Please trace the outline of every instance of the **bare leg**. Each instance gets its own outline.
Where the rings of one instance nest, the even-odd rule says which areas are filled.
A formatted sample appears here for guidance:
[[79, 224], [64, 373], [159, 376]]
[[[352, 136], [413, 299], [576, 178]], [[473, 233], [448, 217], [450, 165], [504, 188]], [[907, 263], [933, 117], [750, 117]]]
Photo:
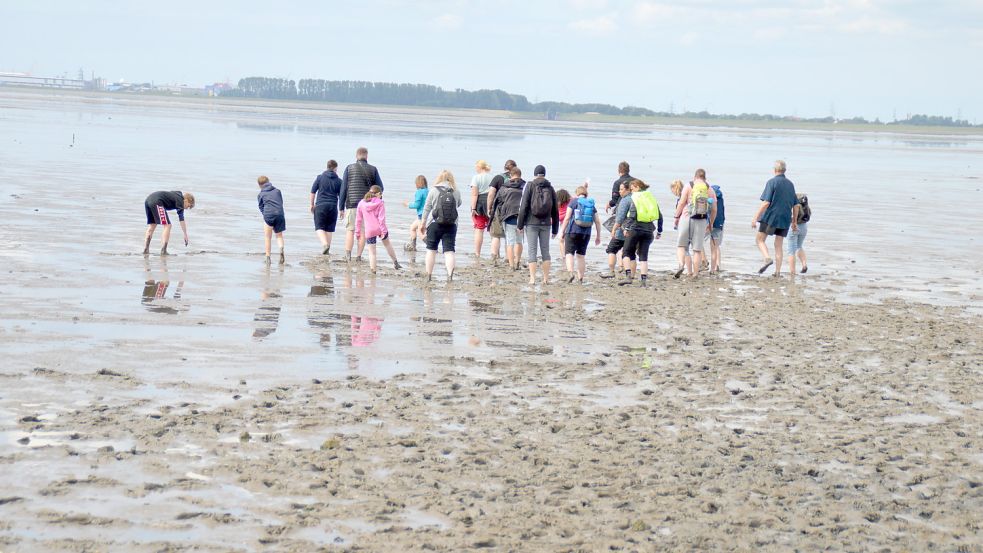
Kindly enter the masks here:
[[345, 246], [346, 256], [350, 258], [352, 251], [354, 243], [354, 231], [346, 231], [346, 235]]
[[808, 266], [807, 263], [807, 258], [805, 250], [800, 248], [797, 253], [801, 262], [802, 266], [802, 272], [806, 272]]
[[376, 244], [367, 244], [369, 260], [370, 270], [374, 273], [377, 267], [377, 251]]
[[270, 257], [271, 253], [271, 244], [273, 231], [272, 227], [268, 225], [264, 225], [264, 233], [265, 253], [266, 257]]
[[366, 239], [363, 233], [363, 235], [359, 237], [358, 242], [358, 252], [357, 256], [360, 260], [366, 245]]
[[172, 225], [168, 224], [169, 225], [163, 225], [162, 244], [161, 255], [168, 255], [167, 248], [169, 241], [170, 234]]
[[474, 235], [475, 257], [480, 258], [481, 251], [483, 243], [483, 238], [484, 230], [480, 229], [474, 229]]
[[586, 260], [585, 256], [581, 255], [576, 255], [577, 267], [577, 271], [579, 280], [582, 281], [584, 280], [586, 269]]
[[765, 233], [761, 232], [756, 232], [756, 244], [758, 248], [762, 255], [763, 260], [766, 261], [770, 260], [768, 249], [766, 243], [765, 244], [766, 237]]
[[699, 273], [702, 268], [702, 266], [704, 255], [702, 251], [694, 251], [691, 259], [692, 259], [693, 268], [692, 269], [692, 276], [696, 277]]
[[501, 247], [501, 239], [497, 237], [492, 237], [490, 245], [492, 259], [496, 259], [500, 257]]
[[640, 275], [644, 275], [647, 276], [648, 272], [648, 262], [646, 261], [640, 261], [639, 263], [638, 261], [638, 266]]
[[455, 252], [444, 252], [445, 264], [445, 268], [447, 272], [447, 279], [449, 283], [453, 279], [453, 275], [455, 268]]
[[530, 277], [529, 284], [535, 284], [535, 279], [537, 262], [529, 262], [528, 265], [529, 273]]
[[156, 224], [149, 224], [145, 234], [145, 247], [143, 251], [143, 255], [149, 255], [149, 248], [154, 232], [155, 232]]
[[515, 256], [514, 255], [514, 246], [510, 245], [506, 245], [505, 250], [506, 258], [510, 268], [514, 268], [515, 264], [514, 263]]
[[711, 238], [711, 272], [715, 273], [719, 271], [720, 254], [720, 247], [718, 243]]
[[794, 253], [789, 255], [788, 259], [790, 275], [794, 277], [796, 273], [796, 254]]
[[419, 219], [415, 219], [410, 226], [410, 239], [405, 248], [408, 251], [416, 251], [416, 242], [421, 222]]
[[572, 279], [574, 271], [574, 254], [565, 254], [565, 263], [566, 269], [570, 274]]
[[386, 240], [381, 241], [392, 261], [396, 262], [398, 261], [394, 247], [389, 239], [384, 239]]
[[782, 250], [784, 239], [783, 237], [776, 235], [775, 240], [774, 246], [775, 256], [774, 260], [776, 269], [775, 276], [780, 276], [780, 273], [783, 260], [783, 255]]
[[616, 269], [617, 258], [616, 254], [608, 254], [608, 264], [610, 273], [614, 276]]
[[316, 230], [316, 234], [323, 249], [328, 247], [330, 240], [329, 236], [327, 232], [322, 230]]
[[425, 267], [428, 277], [429, 281], [431, 279], [435, 263], [436, 255], [436, 250], [427, 249], [426, 254], [425, 263]]
[[284, 246], [284, 240], [283, 233], [281, 232], [276, 234], [277, 241], [280, 253], [280, 257], [279, 262], [281, 264], [285, 263]]
[[514, 254], [514, 259], [517, 268], [521, 263], [521, 259], [523, 251], [523, 237], [517, 237], [517, 241], [514, 247], [515, 251]]
[[550, 260], [546, 260], [541, 262], [542, 268], [542, 284], [549, 284], [550, 270], [551, 262]]

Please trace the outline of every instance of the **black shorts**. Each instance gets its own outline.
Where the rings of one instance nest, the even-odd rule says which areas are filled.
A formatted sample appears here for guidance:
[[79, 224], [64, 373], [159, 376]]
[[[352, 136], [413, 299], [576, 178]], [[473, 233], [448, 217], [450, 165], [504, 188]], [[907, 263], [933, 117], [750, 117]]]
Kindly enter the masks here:
[[630, 231], [632, 232], [626, 232], [626, 237], [623, 256], [628, 258], [633, 261], [637, 260], [641, 262], [647, 262], [649, 249], [654, 239], [654, 235], [649, 232]]
[[[377, 242], [380, 238], [380, 237], [372, 237], [366, 239], [366, 244], [377, 244]], [[381, 236], [382, 241], [388, 240], [389, 238], [389, 233], [384, 234], [386, 235]]]
[[606, 253], [612, 255], [616, 254], [623, 248], [625, 241], [621, 239], [618, 239], [612, 236], [612, 237], [606, 249]]
[[431, 251], [437, 251], [438, 247], [438, 243], [442, 243], [442, 249], [444, 253], [455, 252], [455, 245], [457, 229], [457, 224], [440, 224], [433, 222], [427, 227], [426, 234], [426, 248]]
[[319, 231], [330, 232], [335, 232], [338, 216], [338, 210], [336, 205], [316, 205], [314, 211], [314, 219], [315, 229]]
[[155, 204], [155, 205], [145, 202], [145, 209], [147, 224], [171, 225], [171, 222], [163, 205]]
[[586, 255], [586, 251], [590, 240], [590, 234], [568, 234], [565, 238], [565, 254], [570, 255], [574, 254], [583, 256]]
[[769, 236], [773, 235], [782, 237], [786, 237], [788, 233], [788, 228], [778, 228], [770, 226], [763, 222], [759, 222], [758, 232], [761, 232]]
[[274, 233], [281, 233], [285, 231], [285, 218], [283, 214], [277, 214], [279, 215], [267, 216], [264, 215], [264, 221], [268, 226], [273, 227]]

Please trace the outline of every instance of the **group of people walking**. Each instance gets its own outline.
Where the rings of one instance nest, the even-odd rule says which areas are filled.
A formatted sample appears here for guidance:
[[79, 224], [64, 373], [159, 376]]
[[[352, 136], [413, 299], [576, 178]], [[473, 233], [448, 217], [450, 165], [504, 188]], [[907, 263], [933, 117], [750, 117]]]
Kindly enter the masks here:
[[[521, 269], [523, 250], [530, 284], [550, 282], [551, 264], [550, 242], [558, 237], [569, 282], [585, 280], [586, 252], [592, 240], [600, 246], [602, 225], [612, 233], [606, 248], [609, 269], [601, 278], [625, 277], [618, 285], [631, 285], [636, 279], [645, 287], [649, 277], [648, 256], [651, 245], [663, 235], [664, 215], [648, 184], [630, 175], [630, 164], [621, 161], [605, 210], [608, 216], [603, 222], [595, 200], [589, 196], [587, 182], [577, 187], [572, 195], [564, 189], [556, 190], [547, 177], [544, 165], [536, 165], [530, 181], [523, 180], [521, 170], [513, 160], [505, 161], [503, 173], [493, 174], [488, 162], [477, 161], [468, 196], [474, 235], [474, 256], [480, 259], [486, 232], [490, 234], [491, 259], [499, 261], [504, 238], [504, 258], [512, 271]], [[323, 255], [330, 255], [333, 234], [342, 221], [345, 229], [345, 262], [360, 261], [366, 248], [372, 273], [378, 268], [377, 245], [381, 242], [397, 271], [401, 268], [387, 227], [384, 185], [376, 167], [368, 163], [368, 149], [357, 148], [355, 162], [347, 166], [339, 178], [337, 161], [330, 160], [311, 186], [309, 207]], [[707, 269], [712, 275], [720, 270], [725, 218], [724, 196], [719, 186], [709, 183], [704, 169], [697, 169], [691, 182], [675, 181], [669, 186], [676, 199], [672, 222], [677, 234], [677, 267], [672, 276], [679, 279], [684, 272], [694, 278]], [[795, 274], [797, 258], [801, 263], [801, 273], [808, 271], [803, 244], [811, 211], [806, 196], [796, 193], [793, 183], [785, 177], [785, 162], [775, 161], [774, 176], [766, 184], [752, 224], [757, 230], [756, 242], [764, 259], [759, 274], [775, 264], [775, 276], [781, 274], [783, 241], [788, 236], [789, 270]], [[416, 252], [417, 237], [426, 245], [425, 267], [428, 280], [433, 276], [438, 250], [442, 251], [448, 281], [453, 280], [459, 212], [464, 200], [452, 172], [441, 171], [430, 187], [425, 176], [417, 176], [415, 195], [403, 205], [416, 211], [404, 249]], [[144, 203], [147, 219], [144, 254], [148, 254], [156, 225], [164, 226], [161, 254], [166, 255], [171, 226], [167, 211], [177, 211], [186, 244], [190, 243], [183, 210], [195, 208], [195, 198], [190, 192], [162, 191], [149, 195]], [[264, 176], [259, 176], [257, 202], [264, 221], [265, 261], [271, 263], [272, 237], [276, 236], [281, 264], [285, 262], [283, 233], [286, 227], [282, 193]], [[774, 258], [770, 255], [765, 240], [774, 235]], [[709, 242], [710, 260], [703, 254]]]

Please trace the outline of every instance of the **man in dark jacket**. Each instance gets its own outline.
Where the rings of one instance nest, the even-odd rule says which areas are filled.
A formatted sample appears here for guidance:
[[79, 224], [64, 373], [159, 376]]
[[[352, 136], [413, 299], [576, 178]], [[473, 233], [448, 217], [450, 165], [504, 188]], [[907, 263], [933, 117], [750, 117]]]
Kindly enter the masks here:
[[624, 161], [620, 161], [618, 168], [619, 178], [614, 181], [612, 188], [611, 197], [607, 205], [606, 212], [609, 212], [618, 205], [621, 199], [620, 188], [622, 184], [628, 185], [634, 178], [629, 173], [630, 168], [628, 162]]
[[316, 178], [312, 186], [310, 196], [310, 210], [314, 217], [315, 229], [322, 246], [322, 253], [326, 256], [329, 252], [332, 235], [335, 231], [340, 212], [344, 211], [345, 203], [341, 196], [342, 182], [336, 174], [337, 163], [334, 159], [327, 161], [327, 169]]
[[542, 284], [549, 284], [550, 259], [549, 240], [557, 235], [559, 228], [558, 204], [555, 191], [551, 184], [545, 177], [546, 169], [541, 165], [536, 165], [534, 172], [534, 179], [525, 185], [517, 221], [517, 231], [525, 232], [530, 279], [530, 284], [535, 284], [535, 276], [537, 264], [537, 245], [542, 263]]
[[[371, 186], [375, 185], [384, 188], [376, 166], [367, 163], [368, 150], [364, 147], [359, 147], [356, 152], [356, 162], [349, 165], [345, 170], [342, 178], [341, 199], [344, 206], [339, 214], [339, 218], [344, 217], [346, 224], [346, 261], [350, 261], [352, 249], [354, 245], [356, 210], [358, 202], [362, 200]], [[364, 238], [360, 239], [359, 252], [364, 248]]]

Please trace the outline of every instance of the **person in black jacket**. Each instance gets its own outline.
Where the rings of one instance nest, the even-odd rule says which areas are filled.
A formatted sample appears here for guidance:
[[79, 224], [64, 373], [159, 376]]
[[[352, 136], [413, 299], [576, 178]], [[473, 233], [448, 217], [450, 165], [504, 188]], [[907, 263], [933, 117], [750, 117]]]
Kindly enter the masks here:
[[323, 255], [328, 255], [332, 236], [335, 231], [340, 212], [344, 210], [345, 205], [342, 200], [341, 194], [342, 182], [336, 172], [338, 166], [336, 160], [328, 160], [326, 170], [317, 177], [312, 186], [310, 196], [310, 211], [313, 215], [316, 233], [321, 243]]
[[[342, 178], [341, 199], [343, 205], [338, 216], [344, 218], [346, 223], [346, 261], [351, 261], [351, 252], [354, 245], [356, 209], [358, 204], [373, 185], [377, 185], [384, 190], [383, 184], [376, 167], [367, 163], [368, 150], [364, 147], [359, 147], [356, 152], [356, 162], [349, 165], [345, 170]], [[364, 238], [359, 240], [359, 256], [364, 248]]]
[[557, 235], [559, 228], [559, 217], [556, 193], [550, 182], [545, 178], [546, 170], [542, 165], [537, 165], [534, 170], [534, 179], [525, 185], [517, 221], [517, 230], [525, 233], [530, 277], [530, 284], [534, 284], [537, 265], [537, 245], [542, 263], [542, 284], [548, 284], [550, 267], [549, 241]]
[[617, 206], [620, 201], [621, 197], [619, 188], [623, 184], [628, 185], [631, 181], [636, 180], [629, 173], [630, 168], [628, 162], [624, 161], [620, 161], [618, 168], [619, 178], [614, 181], [612, 188], [611, 197], [607, 205], [606, 213], [608, 213]]

